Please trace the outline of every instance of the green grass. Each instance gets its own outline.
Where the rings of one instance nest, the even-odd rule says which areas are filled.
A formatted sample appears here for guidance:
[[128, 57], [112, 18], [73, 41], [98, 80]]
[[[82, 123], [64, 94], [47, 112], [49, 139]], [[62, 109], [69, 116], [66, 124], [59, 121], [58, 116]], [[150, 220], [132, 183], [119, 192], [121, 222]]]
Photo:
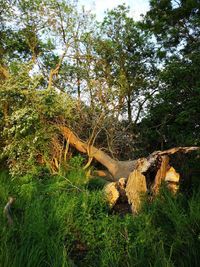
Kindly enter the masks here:
[[112, 213], [105, 202], [102, 190], [102, 182], [94, 181], [90, 184], [85, 180], [83, 172], [72, 170], [66, 177], [60, 176], [50, 176], [47, 172], [40, 175], [29, 175], [14, 180], [5, 172], [0, 172], [0, 206], [2, 211], [9, 196], [16, 196], [16, 201], [12, 210], [14, 222], [13, 227], [9, 227], [4, 216], [0, 216], [0, 267], [44, 267], [85, 266], [94, 267], [153, 266], [161, 267], [168, 266], [199, 266], [200, 238], [200, 193], [196, 190], [189, 199], [180, 193], [176, 198], [163, 188], [159, 197], [151, 204], [145, 202], [142, 212], [137, 216], [127, 215], [123, 217]]

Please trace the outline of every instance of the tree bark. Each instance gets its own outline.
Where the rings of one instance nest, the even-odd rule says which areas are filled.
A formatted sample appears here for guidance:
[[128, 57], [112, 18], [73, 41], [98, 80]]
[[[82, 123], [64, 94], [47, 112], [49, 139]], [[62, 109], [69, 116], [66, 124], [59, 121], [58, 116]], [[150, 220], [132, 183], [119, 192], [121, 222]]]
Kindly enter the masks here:
[[162, 181], [166, 181], [168, 189], [175, 193], [178, 189], [178, 184], [180, 176], [173, 167], [169, 166], [169, 155], [179, 152], [182, 153], [186, 153], [197, 150], [200, 150], [200, 147], [177, 147], [162, 151], [155, 151], [147, 157], [129, 161], [120, 161], [112, 159], [108, 154], [92, 145], [83, 141], [66, 126], [61, 125], [59, 128], [62, 134], [70, 144], [72, 146], [82, 153], [88, 154], [89, 158], [93, 158], [107, 168], [108, 175], [109, 179], [106, 179], [106, 171], [100, 171], [101, 177], [112, 182], [106, 186], [104, 190], [107, 196], [108, 201], [111, 207], [117, 210], [122, 205], [127, 207], [126, 211], [130, 213], [130, 207], [134, 215], [138, 213], [141, 207], [141, 195], [145, 194], [147, 191], [151, 193], [151, 196], [155, 196], [159, 191]]
[[156, 174], [153, 187], [152, 189], [155, 194], [157, 194], [159, 190], [160, 186], [162, 182], [166, 176], [166, 174], [169, 168], [169, 157], [165, 155], [166, 156], [161, 156], [161, 165]]
[[147, 191], [147, 187], [146, 180], [145, 176], [138, 171], [139, 170], [134, 170], [130, 175], [128, 179], [127, 184], [125, 189], [128, 200], [128, 202], [131, 206], [131, 209], [133, 213], [137, 214], [140, 209], [141, 205], [141, 195], [146, 193]]
[[132, 121], [132, 115], [131, 104], [131, 100], [130, 93], [128, 93], [127, 99], [128, 97], [127, 102], [127, 106], [128, 120], [130, 124]]
[[197, 150], [200, 150], [200, 147], [179, 147], [173, 148], [163, 151], [156, 151], [151, 154], [146, 158], [140, 158], [136, 160], [126, 161], [120, 161], [112, 159], [108, 154], [92, 145], [88, 145], [87, 143], [83, 141], [67, 127], [62, 125], [58, 125], [59, 129], [64, 137], [69, 143], [72, 146], [82, 153], [89, 154], [88, 156], [93, 158], [106, 167], [109, 172], [112, 176], [115, 181], [119, 180], [121, 178], [128, 178], [131, 172], [133, 172], [136, 168], [140, 173], [145, 173], [151, 166], [156, 165], [160, 158], [169, 155], [179, 152], [186, 153]]

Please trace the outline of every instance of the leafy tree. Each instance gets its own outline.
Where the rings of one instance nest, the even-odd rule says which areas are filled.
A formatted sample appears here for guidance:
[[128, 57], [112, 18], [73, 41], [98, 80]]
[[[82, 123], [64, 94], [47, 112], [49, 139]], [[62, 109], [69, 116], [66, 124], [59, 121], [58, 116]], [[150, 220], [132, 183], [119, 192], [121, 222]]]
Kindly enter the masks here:
[[45, 164], [51, 168], [53, 168], [52, 161], [54, 160], [55, 154], [53, 143], [56, 137], [57, 129], [53, 126], [52, 122], [63, 118], [68, 119], [69, 124], [72, 117], [72, 110], [74, 106], [73, 100], [66, 94], [61, 93], [57, 95], [56, 91], [39, 90], [41, 86], [41, 76], [30, 77], [29, 72], [31, 65], [19, 65], [17, 72], [11, 73], [9, 78], [0, 88], [0, 96], [2, 101], [0, 107], [3, 112], [4, 110], [4, 102], [7, 106], [6, 114], [2, 114], [4, 120], [2, 124], [3, 127], [2, 132], [3, 144], [1, 154], [2, 157], [7, 157], [9, 160], [9, 165], [13, 174], [17, 174], [31, 172], [35, 166], [39, 163]]
[[111, 101], [112, 103], [116, 103], [118, 113], [123, 116], [126, 111], [129, 123], [133, 122], [137, 123], [143, 109], [143, 103], [148, 96], [149, 92], [149, 86], [154, 87], [150, 82], [150, 77], [152, 77], [155, 65], [154, 64], [153, 49], [146, 34], [141, 30], [138, 24], [131, 18], [128, 15], [129, 9], [122, 5], [108, 12], [106, 17], [105, 17], [101, 27], [101, 34], [102, 34], [97, 45], [97, 51], [99, 54], [102, 61], [101, 68], [97, 70], [104, 78], [106, 80], [108, 93], [110, 89]]
[[146, 139], [145, 146], [151, 150], [156, 144], [158, 149], [162, 149], [165, 147], [180, 145], [190, 145], [192, 144], [199, 145], [200, 141], [199, 128], [199, 107], [198, 103], [200, 99], [200, 86], [199, 71], [200, 55], [199, 51], [200, 43], [198, 38], [200, 29], [199, 10], [199, 5], [198, 1], [151, 1], [151, 8], [146, 17], [146, 25], [154, 34], [157, 39], [157, 44], [158, 48], [157, 53], [162, 61], [162, 70], [160, 76], [159, 92], [149, 105], [149, 115], [143, 119], [141, 131], [142, 147]]
[[172, 0], [168, 1], [164, 0], [153, 0], [149, 2], [151, 8], [147, 15], [145, 19], [147, 24], [148, 28], [153, 31], [157, 38], [158, 42], [162, 47], [160, 47], [161, 51], [165, 49], [169, 50], [171, 53], [175, 52], [187, 54], [187, 51], [191, 52], [199, 46], [199, 40], [200, 8], [200, 4], [198, 0], [178, 0], [176, 1]]
[[[146, 151], [162, 147], [166, 145], [193, 144], [198, 144], [198, 121], [194, 114], [194, 105], [196, 109], [196, 91], [198, 91], [198, 51], [189, 53], [184, 52], [186, 56], [183, 59], [183, 50], [179, 53], [180, 45], [174, 53], [165, 46], [166, 57], [161, 66], [162, 71], [159, 77], [158, 66], [155, 56], [155, 49], [150, 41], [153, 29], [150, 25], [154, 25], [152, 16], [146, 18], [152, 21], [145, 24], [145, 28], [152, 30], [147, 32], [143, 31], [144, 25], [135, 22], [128, 15], [128, 9], [123, 5], [109, 12], [100, 26], [95, 30], [96, 22], [92, 23], [94, 18], [87, 12], [77, 12], [76, 5], [68, 2], [55, 0], [49, 1], [14, 1], [12, 8], [7, 1], [3, 1], [5, 8], [1, 13], [2, 17], [2, 33], [4, 45], [1, 73], [2, 77], [0, 90], [1, 98], [0, 115], [2, 119], [0, 127], [3, 133], [1, 139], [2, 155], [6, 155], [10, 160], [12, 170], [21, 159], [20, 168], [25, 170], [36, 163], [39, 157], [41, 162], [45, 161], [53, 171], [59, 168], [66, 157], [68, 142], [55, 128], [57, 124], [66, 124], [82, 139], [87, 141], [88, 148], [94, 144], [102, 148], [115, 158], [130, 159], [135, 157], [136, 142], [141, 143], [136, 147]], [[187, 124], [186, 139], [181, 133], [184, 124]], [[92, 157], [89, 150], [84, 143], [84, 153], [89, 153], [89, 161]], [[177, 98], [181, 90], [183, 96], [178, 103]], [[21, 156], [17, 155], [17, 146], [21, 147]], [[13, 40], [10, 41], [8, 32], [12, 32]], [[38, 140], [33, 145], [29, 145], [30, 140]], [[27, 150], [30, 157], [30, 161], [26, 159]], [[190, 80], [189, 69], [194, 79]], [[163, 44], [169, 41], [163, 37]], [[193, 90], [188, 97], [188, 89]], [[184, 99], [190, 97], [189, 103]], [[177, 83], [177, 76], [181, 82]], [[174, 116], [177, 111], [179, 116]]]

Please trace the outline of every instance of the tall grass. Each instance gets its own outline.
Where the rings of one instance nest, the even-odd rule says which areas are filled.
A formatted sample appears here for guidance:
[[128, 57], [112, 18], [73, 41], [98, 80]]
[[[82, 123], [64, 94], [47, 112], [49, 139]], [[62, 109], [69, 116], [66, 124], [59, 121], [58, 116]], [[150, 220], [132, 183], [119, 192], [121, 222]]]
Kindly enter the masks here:
[[105, 202], [103, 194], [98, 184], [88, 184], [84, 177], [84, 173], [78, 170], [72, 170], [66, 177], [60, 176], [51, 176], [47, 173], [40, 175], [30, 175], [12, 180], [6, 172], [0, 172], [0, 206], [2, 211], [10, 195], [15, 196], [16, 200], [12, 210], [14, 225], [10, 228], [2, 213], [0, 217], [0, 267], [42, 267], [87, 266], [91, 267], [96, 266], [104, 267], [109, 266], [113, 267], [134, 266], [199, 266], [200, 238], [200, 194], [197, 190], [189, 199], [180, 193], [176, 198], [163, 188], [159, 197], [151, 204], [146, 202], [141, 213], [137, 216], [127, 215], [123, 217], [112, 212]]

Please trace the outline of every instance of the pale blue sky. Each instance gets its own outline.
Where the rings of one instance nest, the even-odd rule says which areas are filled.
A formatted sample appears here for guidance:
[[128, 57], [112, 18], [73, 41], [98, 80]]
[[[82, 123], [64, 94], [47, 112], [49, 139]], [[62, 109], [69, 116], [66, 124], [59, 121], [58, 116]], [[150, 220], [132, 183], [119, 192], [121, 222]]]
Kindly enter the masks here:
[[124, 3], [129, 6], [130, 6], [131, 10], [130, 16], [134, 18], [135, 20], [139, 20], [140, 18], [140, 14], [144, 14], [148, 11], [149, 7], [149, 0], [79, 0], [79, 4], [85, 6], [86, 10], [92, 10], [92, 13], [95, 13], [97, 17], [97, 20], [102, 20], [103, 16], [104, 18], [104, 13], [107, 9], [111, 9], [119, 5]]

